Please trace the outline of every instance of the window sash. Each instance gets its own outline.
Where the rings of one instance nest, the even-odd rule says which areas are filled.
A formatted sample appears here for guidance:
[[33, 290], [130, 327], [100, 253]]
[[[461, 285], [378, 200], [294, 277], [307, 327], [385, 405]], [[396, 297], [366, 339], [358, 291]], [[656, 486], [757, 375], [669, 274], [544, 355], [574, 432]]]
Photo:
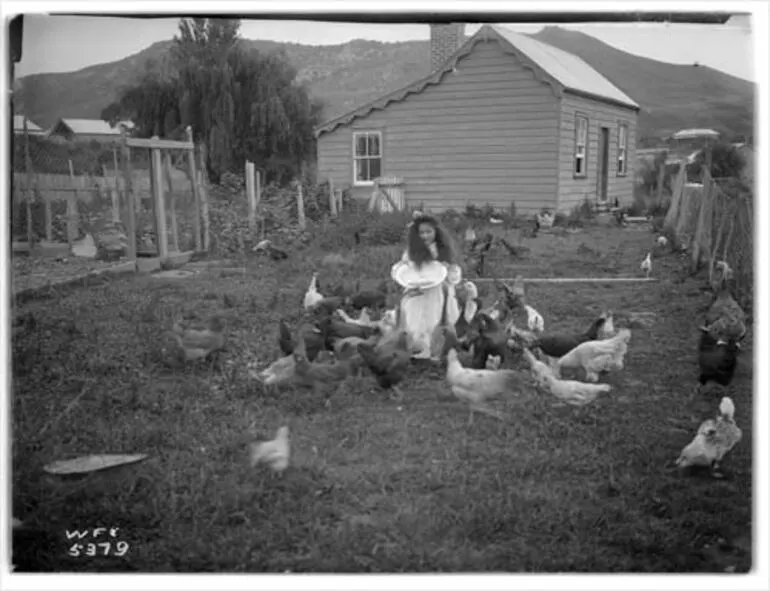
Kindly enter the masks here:
[[588, 131], [589, 123], [588, 118], [582, 115], [576, 115], [575, 120], [575, 142], [573, 158], [573, 175], [582, 177], [587, 175], [587, 149]]
[[627, 154], [628, 132], [628, 128], [626, 124], [620, 124], [618, 132], [618, 144], [617, 167], [617, 175], [623, 175], [627, 174]]
[[354, 184], [371, 184], [375, 178], [381, 176], [382, 154], [382, 139], [381, 132], [354, 132], [353, 137], [353, 150]]

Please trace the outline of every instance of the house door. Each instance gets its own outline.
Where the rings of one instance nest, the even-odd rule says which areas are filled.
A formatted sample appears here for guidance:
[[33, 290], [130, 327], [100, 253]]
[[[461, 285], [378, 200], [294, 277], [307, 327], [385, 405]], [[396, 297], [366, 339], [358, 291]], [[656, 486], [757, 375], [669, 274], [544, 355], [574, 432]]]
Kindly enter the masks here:
[[599, 150], [597, 188], [597, 201], [604, 204], [608, 198], [608, 179], [609, 157], [609, 128], [605, 127], [600, 127]]

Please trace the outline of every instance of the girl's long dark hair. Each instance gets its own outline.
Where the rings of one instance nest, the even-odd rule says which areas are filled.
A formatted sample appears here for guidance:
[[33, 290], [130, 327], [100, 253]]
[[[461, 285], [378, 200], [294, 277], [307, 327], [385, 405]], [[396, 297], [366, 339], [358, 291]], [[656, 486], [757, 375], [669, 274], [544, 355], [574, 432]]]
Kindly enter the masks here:
[[432, 254], [419, 235], [419, 228], [421, 224], [426, 223], [431, 225], [435, 231], [435, 241], [438, 252], [438, 261], [450, 264], [456, 264], [457, 260], [454, 242], [450, 234], [436, 218], [423, 214], [413, 220], [413, 222], [409, 228], [407, 239], [407, 251], [409, 259], [419, 268], [426, 262], [433, 260]]

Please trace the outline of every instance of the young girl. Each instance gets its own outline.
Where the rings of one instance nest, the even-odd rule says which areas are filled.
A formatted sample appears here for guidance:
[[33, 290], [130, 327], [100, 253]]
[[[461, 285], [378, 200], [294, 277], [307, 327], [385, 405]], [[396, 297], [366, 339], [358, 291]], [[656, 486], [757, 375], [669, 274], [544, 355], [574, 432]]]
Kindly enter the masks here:
[[416, 211], [413, 221], [410, 225], [407, 238], [407, 248], [402, 258], [419, 270], [427, 262], [438, 261], [448, 268], [447, 278], [441, 285], [428, 289], [414, 288], [405, 290], [401, 303], [401, 313], [403, 325], [410, 334], [415, 345], [422, 349], [413, 357], [437, 360], [439, 355], [433, 336], [444, 314], [446, 323], [454, 325], [459, 318], [460, 313], [454, 287], [459, 284], [462, 278], [461, 268], [456, 264], [457, 259], [452, 238], [436, 218]]

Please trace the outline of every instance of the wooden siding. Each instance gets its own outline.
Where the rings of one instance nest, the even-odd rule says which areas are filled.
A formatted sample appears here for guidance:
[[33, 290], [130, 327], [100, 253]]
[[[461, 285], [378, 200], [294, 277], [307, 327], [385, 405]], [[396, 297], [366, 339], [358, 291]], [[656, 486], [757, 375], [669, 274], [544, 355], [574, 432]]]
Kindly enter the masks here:
[[[559, 169], [559, 198], [558, 211], [567, 212], [587, 199], [593, 201], [597, 199], [599, 187], [598, 182], [599, 148], [600, 127], [609, 127], [608, 186], [607, 190], [608, 200], [613, 201], [616, 197], [622, 205], [629, 205], [633, 200], [633, 193], [637, 115], [634, 110], [608, 104], [600, 101], [576, 96], [565, 92], [561, 104], [561, 139]], [[575, 142], [575, 118], [577, 114], [586, 115], [588, 119], [587, 174], [585, 178], [573, 178]], [[627, 175], [622, 177], [617, 176], [618, 128], [621, 122], [628, 124]]]
[[[338, 188], [352, 185], [352, 131], [382, 131], [383, 157], [381, 174], [404, 177], [407, 202], [413, 206], [422, 203], [429, 210], [463, 209], [468, 201], [505, 208], [515, 201], [518, 212], [529, 212], [556, 206], [557, 180], [559, 102], [548, 84], [536, 80], [532, 71], [521, 66], [514, 56], [504, 53], [496, 41], [478, 42], [471, 54], [457, 62], [456, 71], [447, 73], [440, 83], [353, 121], [321, 135], [318, 140], [318, 179], [332, 178]], [[369, 198], [371, 187], [353, 187], [354, 197]]]

